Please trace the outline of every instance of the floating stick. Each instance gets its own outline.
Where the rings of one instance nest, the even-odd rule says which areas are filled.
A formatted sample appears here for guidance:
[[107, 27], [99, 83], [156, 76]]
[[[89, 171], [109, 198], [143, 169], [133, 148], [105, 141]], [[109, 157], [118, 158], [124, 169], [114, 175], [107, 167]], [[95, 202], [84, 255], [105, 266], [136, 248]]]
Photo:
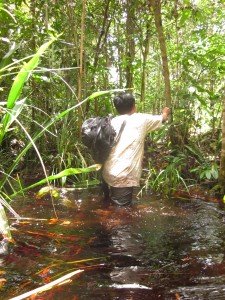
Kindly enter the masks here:
[[30, 291], [23, 294], [10, 299], [8, 300], [21, 300], [31, 296], [45, 291], [50, 289], [55, 286], [61, 284], [65, 281], [71, 278], [71, 277], [84, 271], [85, 270], [78, 270], [71, 272], [66, 275], [63, 276], [45, 285]]

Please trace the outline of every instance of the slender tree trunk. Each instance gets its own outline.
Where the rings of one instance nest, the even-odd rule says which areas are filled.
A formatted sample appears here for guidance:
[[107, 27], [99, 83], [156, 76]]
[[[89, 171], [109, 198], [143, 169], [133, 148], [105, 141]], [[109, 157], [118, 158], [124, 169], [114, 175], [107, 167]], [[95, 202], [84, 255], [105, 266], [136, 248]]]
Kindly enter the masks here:
[[154, 14], [155, 23], [158, 36], [159, 43], [161, 54], [162, 61], [163, 73], [165, 88], [165, 94], [166, 106], [171, 107], [172, 105], [170, 78], [169, 68], [168, 65], [168, 61], [166, 45], [165, 37], [164, 35], [162, 23], [161, 6], [161, 0], [150, 0], [150, 5], [152, 6]]
[[123, 47], [121, 40], [122, 33], [121, 32], [121, 28], [119, 24], [117, 23], [115, 27], [116, 31], [117, 40], [118, 42], [117, 46], [118, 52], [118, 64], [119, 80], [119, 88], [122, 88], [123, 86], [123, 77], [124, 79], [123, 72], [122, 63], [124, 54]]
[[[65, 32], [65, 40], [69, 42], [72, 46], [66, 47], [66, 51], [62, 53], [62, 65], [66, 67], [79, 67], [79, 58], [80, 54], [78, 44], [79, 46], [78, 30], [79, 32], [80, 27], [78, 15], [79, 11], [75, 12], [74, 8], [72, 7], [71, 6], [72, 2], [66, 1], [65, 0], [65, 4], [64, 8], [66, 17], [67, 30]], [[64, 76], [65, 80], [68, 84], [69, 86], [74, 87], [75, 87], [74, 90], [78, 91], [78, 81], [79, 73], [78, 69], [74, 72], [76, 73], [70, 72], [66, 72]], [[72, 101], [77, 101], [77, 96], [75, 97], [71, 97], [71, 91], [68, 89], [66, 89], [65, 98], [67, 99], [71, 99], [71, 103], [66, 103], [66, 108], [68, 108], [68, 105], [72, 105], [75, 103]]]
[[135, 55], [135, 49], [134, 34], [135, 22], [134, 24], [135, 16], [135, 0], [127, 0], [127, 10], [126, 29], [126, 38], [127, 42], [126, 51], [126, 87], [129, 88], [133, 88], [133, 67], [132, 67]]
[[[31, 26], [33, 34], [32, 36], [31, 43], [32, 52], [35, 53], [36, 51], [36, 31], [36, 0], [32, 0], [30, 3], [30, 12], [32, 17], [32, 21]], [[36, 129], [36, 124], [33, 122], [31, 122], [30, 131], [31, 134], [34, 134]], [[34, 93], [36, 89], [36, 85], [34, 79], [32, 78], [31, 82], [32, 92]], [[33, 103], [32, 109], [31, 107], [32, 113], [31, 111], [32, 116], [32, 120], [35, 120], [35, 109], [33, 106], [35, 106], [36, 103]]]
[[104, 11], [103, 17], [103, 21], [102, 26], [96, 47], [94, 60], [94, 64], [93, 66], [95, 71], [98, 64], [99, 56], [102, 44], [101, 43], [104, 36], [108, 31], [107, 21], [108, 21], [109, 12], [109, 8], [110, 2], [112, 0], [107, 0]]
[[221, 191], [224, 195], [225, 193], [225, 86], [224, 88], [223, 103], [222, 120], [222, 145], [221, 149], [220, 164], [219, 180], [221, 189]]
[[[103, 52], [106, 41], [108, 34], [109, 29], [111, 22], [111, 20], [109, 20], [109, 13], [110, 1], [112, 0], [107, 0], [107, 1], [104, 8], [103, 16], [103, 20], [102, 24], [95, 51], [94, 61], [93, 65], [92, 80], [92, 88], [91, 86], [92, 92], [94, 88], [96, 88], [97, 83], [95, 80], [95, 76], [99, 60], [99, 56], [101, 52]], [[95, 114], [98, 114], [98, 103], [96, 99], [94, 102]], [[86, 112], [88, 112], [89, 111], [90, 103], [91, 102], [87, 102], [86, 108]]]
[[[161, 0], [149, 0], [150, 6], [150, 8], [153, 8], [155, 22], [158, 38], [160, 48], [162, 64], [162, 70], [164, 81], [164, 87], [165, 85], [164, 93], [166, 105], [167, 107], [172, 108], [171, 86], [170, 83], [170, 74], [169, 70], [168, 61], [167, 51], [165, 38], [162, 23], [161, 2]], [[174, 132], [174, 127], [171, 123], [170, 128], [168, 134], [172, 146], [177, 146], [177, 138], [175, 133]], [[172, 112], [170, 116], [169, 122], [172, 123], [173, 119], [172, 114]]]
[[147, 60], [149, 52], [150, 46], [150, 20], [147, 21], [147, 25], [146, 38], [144, 44], [143, 59], [142, 70], [141, 87], [141, 102], [143, 103], [142, 107], [144, 110], [145, 103], [146, 85], [146, 68]]
[[[174, 12], [173, 16], [174, 15], [175, 22], [176, 34], [175, 36], [176, 40], [176, 44], [177, 50], [178, 52], [179, 44], [179, 33], [178, 18], [179, 14], [178, 13], [178, 0], [175, 0]], [[179, 75], [179, 62], [177, 59], [176, 64], [176, 78], [178, 81]]]
[[83, 71], [83, 67], [84, 49], [85, 31], [85, 25], [86, 7], [86, 0], [83, 0], [82, 3], [82, 8], [81, 25], [81, 29], [80, 42], [80, 46], [79, 63], [79, 68], [78, 85], [78, 102], [80, 102], [82, 98], [82, 88], [83, 82], [82, 82], [84, 74]]
[[81, 23], [81, 27], [80, 46], [79, 63], [79, 67], [78, 86], [78, 101], [79, 103], [82, 99], [82, 91], [84, 72], [84, 49], [85, 31], [85, 26], [86, 8], [86, 0], [83, 0], [82, 3], [82, 10]]
[[[93, 82], [92, 89], [93, 91], [96, 85], [95, 79], [95, 75], [98, 64], [100, 52], [101, 54], [105, 49], [104, 48], [107, 38], [109, 29], [111, 21], [110, 19], [108, 22], [109, 16], [109, 11], [110, 1], [112, 0], [107, 0], [104, 11], [103, 15], [103, 19], [102, 26], [96, 47], [95, 54], [93, 70]], [[95, 106], [95, 114], [97, 115], [99, 114], [98, 103], [96, 99], [95, 100], [94, 104]], [[89, 105], [89, 102], [86, 104]]]
[[[52, 91], [52, 84], [50, 84], [50, 85], [46, 91], [45, 94], [46, 94], [45, 101], [45, 105], [44, 109], [50, 116], [52, 113], [52, 104], [50, 100], [51, 99], [54, 97]], [[49, 27], [49, 9], [47, 1], [44, 6], [45, 10], [45, 17], [44, 19], [46, 33], [48, 31]], [[51, 67], [51, 51], [48, 51], [47, 56], [48, 54], [49, 67]], [[51, 78], [52, 76], [50, 71], [48, 75], [51, 82]]]
[[[215, 138], [216, 129], [215, 126], [215, 120], [216, 122], [215, 113], [215, 99], [210, 98], [210, 105], [211, 117], [212, 119], [211, 124], [212, 129], [211, 132], [211, 138]], [[214, 94], [214, 79], [213, 75], [209, 73], [209, 89], [211, 94]]]
[[[179, 12], [178, 3], [179, 0], [175, 0], [174, 7], [174, 11], [173, 15], [175, 20], [175, 29], [176, 35], [175, 33], [176, 44], [176, 48], [178, 52], [179, 50], [179, 44], [180, 42], [179, 37], [182, 36], [181, 33], [181, 28], [179, 28], [178, 23]], [[180, 73], [180, 63], [178, 59], [176, 62], [175, 69], [174, 73], [176, 74], [176, 82], [174, 88], [174, 93], [176, 98], [172, 100], [174, 100], [174, 107], [176, 104], [179, 108], [180, 96], [179, 98], [180, 87], [180, 83], [179, 79]]]
[[49, 28], [49, 23], [48, 25], [49, 21], [48, 23], [49, 19], [48, 14], [48, 3], [47, 1], [44, 5], [45, 11], [45, 26], [46, 32]]

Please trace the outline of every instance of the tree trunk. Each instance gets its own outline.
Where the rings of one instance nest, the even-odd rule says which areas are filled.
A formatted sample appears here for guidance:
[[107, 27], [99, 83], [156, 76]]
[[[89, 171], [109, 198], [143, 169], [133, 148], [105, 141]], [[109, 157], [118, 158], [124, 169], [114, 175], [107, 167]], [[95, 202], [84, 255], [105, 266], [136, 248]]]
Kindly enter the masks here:
[[[167, 107], [172, 108], [172, 101], [171, 92], [170, 77], [167, 52], [166, 43], [163, 29], [162, 22], [161, 4], [161, 0], [149, 0], [150, 5], [153, 9], [155, 22], [158, 38], [160, 48], [162, 64], [162, 70], [164, 81], [164, 87], [165, 85], [164, 93], [166, 105]], [[170, 141], [172, 146], [176, 147], [178, 143], [176, 134], [175, 133], [173, 124], [171, 124], [168, 133]], [[172, 112], [169, 118], [169, 123], [172, 123], [173, 119]]]
[[122, 34], [121, 31], [121, 27], [118, 22], [115, 27], [116, 27], [116, 32], [118, 44], [117, 43], [118, 55], [118, 64], [119, 82], [119, 88], [123, 88], [123, 84], [124, 80], [123, 79], [124, 77], [122, 64], [124, 55], [123, 47], [123, 43], [121, 41]]
[[225, 191], [225, 87], [224, 89], [223, 104], [222, 121], [222, 145], [221, 149], [220, 164], [219, 180], [221, 189], [221, 191], [224, 195]]
[[165, 89], [165, 94], [166, 106], [171, 107], [172, 105], [171, 95], [170, 76], [168, 64], [168, 61], [166, 45], [165, 38], [162, 25], [161, 4], [161, 0], [150, 0], [150, 4], [153, 8], [155, 23], [158, 36], [159, 44], [161, 53], [162, 63], [163, 71], [162, 69], [164, 79]]
[[[103, 20], [102, 25], [98, 39], [95, 51], [94, 61], [93, 65], [91, 89], [93, 92], [96, 87], [97, 83], [95, 80], [95, 76], [99, 60], [99, 56], [101, 52], [103, 52], [107, 37], [111, 21], [110, 19], [109, 21], [109, 11], [110, 1], [112, 0], [107, 0], [107, 1], [104, 8], [103, 16]], [[95, 98], [94, 102], [94, 106], [95, 114], [98, 114], [98, 108], [97, 101]], [[90, 101], [88, 101], [86, 105], [86, 110], [85, 108], [86, 114], [89, 110], [90, 106]]]
[[108, 29], [107, 22], [109, 13], [109, 9], [110, 1], [112, 0], [107, 0], [106, 5], [104, 10], [102, 27], [100, 31], [100, 36], [99, 34], [98, 41], [96, 47], [94, 61], [94, 66], [93, 64], [94, 71], [94, 73], [98, 64], [99, 57], [100, 51], [102, 47], [102, 39], [105, 33], [106, 35], [108, 31]]
[[82, 8], [81, 25], [81, 29], [80, 42], [80, 46], [79, 63], [79, 67], [78, 84], [78, 101], [79, 103], [82, 99], [82, 87], [83, 81], [82, 83], [83, 77], [83, 68], [84, 48], [85, 30], [85, 25], [86, 7], [86, 0], [83, 0], [82, 3]]
[[150, 44], [150, 20], [147, 21], [147, 25], [146, 38], [144, 44], [143, 59], [142, 70], [141, 87], [141, 99], [143, 111], [145, 108], [145, 103], [146, 85], [146, 68], [147, 60], [149, 52]]
[[126, 87], [129, 88], [133, 88], [133, 63], [135, 55], [135, 49], [134, 34], [135, 22], [134, 24], [135, 16], [135, 0], [127, 0], [127, 10], [126, 29], [126, 38], [127, 42], [126, 51]]
[[[84, 72], [84, 49], [85, 31], [85, 25], [86, 7], [86, 0], [83, 0], [82, 3], [82, 9], [81, 24], [81, 28], [80, 45], [80, 49], [79, 62], [79, 66], [78, 85], [78, 101], [79, 103], [82, 99], [82, 92]], [[79, 108], [79, 112], [83, 115], [82, 109], [80, 105]], [[79, 119], [81, 119], [80, 117]]]

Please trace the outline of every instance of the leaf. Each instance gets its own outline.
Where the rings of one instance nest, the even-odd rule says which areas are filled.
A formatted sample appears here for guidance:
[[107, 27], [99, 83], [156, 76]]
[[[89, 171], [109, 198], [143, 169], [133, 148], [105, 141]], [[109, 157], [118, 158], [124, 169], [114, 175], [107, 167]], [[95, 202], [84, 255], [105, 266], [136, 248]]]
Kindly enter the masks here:
[[64, 220], [60, 225], [66, 226], [64, 225], [70, 225], [71, 223], [72, 222], [68, 220]]
[[211, 175], [211, 170], [206, 170], [205, 173], [207, 179], [211, 179], [212, 173]]
[[59, 220], [55, 218], [53, 218], [49, 220], [48, 224], [57, 224]]
[[2, 7], [0, 7], [0, 11], [1, 10], [5, 12], [12, 18], [15, 23], [17, 23], [16, 19], [14, 17], [10, 12], [10, 11], [7, 10]]
[[[7, 103], [7, 109], [11, 109], [14, 107], [15, 103], [21, 95], [23, 87], [30, 74], [33, 69], [37, 67], [39, 60], [41, 56], [55, 39], [56, 38], [52, 38], [51, 40], [41, 46], [35, 55], [26, 63], [24, 65], [19, 72], [16, 77], [13, 83], [8, 96]], [[6, 113], [2, 121], [2, 127], [0, 131], [0, 143], [1, 143], [6, 132], [10, 124], [10, 114]]]
[[19, 115], [22, 110], [26, 100], [26, 98], [25, 98], [21, 100], [16, 102], [9, 116], [8, 125], [8, 127], [12, 124]]
[[[85, 168], [72, 168], [66, 169], [62, 171], [57, 174], [53, 175], [51, 175], [23, 189], [23, 192], [43, 184], [45, 184], [54, 180], [59, 179], [65, 176], [69, 176], [77, 174], [93, 172], [94, 171], [98, 171], [101, 167], [101, 165], [100, 164], [96, 164]], [[45, 187], [42, 189], [41, 190], [39, 197], [41, 197], [47, 193], [52, 189], [51, 185], [49, 189], [49, 187]], [[20, 191], [14, 194], [14, 195], [19, 193]]]
[[46, 50], [55, 39], [56, 38], [54, 38], [49, 41], [41, 46], [36, 53], [29, 62], [25, 63], [24, 65], [17, 75], [14, 81], [9, 94], [7, 102], [7, 108], [11, 108], [13, 107], [15, 102], [19, 97], [22, 91], [23, 86], [30, 74], [33, 69], [37, 67], [40, 58]]
[[[91, 94], [93, 95], [89, 96], [89, 100], [91, 100], [97, 97], [103, 95], [108, 94], [110, 94], [108, 93], [112, 91], [97, 91], [99, 92], [95, 92]], [[118, 89], [116, 90], [117, 92], [124, 91], [124, 89]]]
[[42, 188], [38, 191], [37, 196], [38, 200], [39, 199], [43, 197], [48, 194], [50, 194], [52, 197], [57, 198], [59, 197], [59, 193], [57, 189], [51, 186], [47, 186]]
[[218, 179], [219, 173], [218, 175], [218, 170], [217, 170], [213, 168], [212, 167], [211, 173], [214, 179]]
[[182, 27], [186, 21], [190, 16], [191, 14], [191, 10], [187, 9], [189, 10], [185, 9], [187, 10], [184, 10], [182, 14], [180, 19], [179, 26]]
[[0, 63], [0, 70], [6, 66], [7, 65], [8, 65], [11, 58], [11, 57], [15, 51], [19, 48], [19, 44], [16, 44], [14, 41], [11, 46], [10, 44], [10, 48], [9, 50], [2, 59]]
[[203, 179], [205, 176], [205, 171], [204, 171], [200, 173], [200, 179]]

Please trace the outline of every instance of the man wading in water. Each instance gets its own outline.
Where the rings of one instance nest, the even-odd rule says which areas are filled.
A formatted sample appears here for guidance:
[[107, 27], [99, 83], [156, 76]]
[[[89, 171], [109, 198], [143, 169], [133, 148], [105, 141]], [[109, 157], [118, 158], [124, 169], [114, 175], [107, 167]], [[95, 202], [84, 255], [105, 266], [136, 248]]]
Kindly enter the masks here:
[[112, 119], [111, 123], [118, 135], [119, 131], [125, 120], [125, 125], [118, 142], [112, 149], [109, 156], [103, 166], [102, 174], [103, 178], [103, 189], [105, 200], [111, 199], [112, 202], [121, 206], [130, 204], [132, 201], [133, 187], [139, 186], [142, 168], [142, 162], [144, 151], [144, 141], [147, 134], [148, 133], [161, 127], [163, 122], [167, 120], [170, 113], [170, 109], [166, 107], [162, 110], [162, 115], [154, 115], [143, 113], [136, 113], [135, 99], [133, 95], [128, 93], [122, 93], [114, 98], [114, 106], [119, 114], [120, 115]]

